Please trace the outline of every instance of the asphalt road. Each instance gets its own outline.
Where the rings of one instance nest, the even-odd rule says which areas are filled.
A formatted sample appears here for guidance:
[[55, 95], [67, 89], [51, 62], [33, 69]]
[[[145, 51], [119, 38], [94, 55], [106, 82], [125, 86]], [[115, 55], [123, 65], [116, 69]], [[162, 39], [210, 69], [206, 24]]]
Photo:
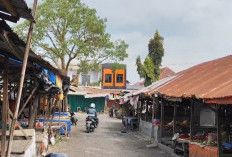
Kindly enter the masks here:
[[49, 146], [49, 152], [65, 153], [71, 157], [168, 157], [168, 155], [158, 148], [152, 147], [146, 147], [151, 143], [148, 139], [140, 135], [136, 132], [132, 132], [130, 131], [126, 133], [120, 133], [123, 128], [121, 120], [113, 118], [109, 118], [109, 116], [104, 114], [99, 115], [100, 123], [98, 128], [94, 132], [90, 133], [86, 133], [85, 126], [85, 119], [88, 114], [81, 113], [77, 113], [78, 121], [79, 119], [77, 126], [72, 126], [71, 130], [71, 134], [67, 139], [62, 141], [58, 143], [54, 146]]

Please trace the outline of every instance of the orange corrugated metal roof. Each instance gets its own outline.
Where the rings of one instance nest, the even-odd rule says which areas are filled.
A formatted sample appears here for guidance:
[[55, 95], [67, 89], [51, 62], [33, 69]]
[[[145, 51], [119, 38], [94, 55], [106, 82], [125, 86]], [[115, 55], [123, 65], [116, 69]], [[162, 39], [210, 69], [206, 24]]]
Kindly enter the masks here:
[[208, 99], [217, 98], [221, 98], [228, 97], [232, 96], [232, 55], [225, 57], [211, 61], [200, 64], [176, 74], [177, 78], [175, 80], [171, 80], [169, 83], [162, 87], [158, 89], [158, 92], [167, 96], [176, 97], [184, 97], [182, 96], [188, 97], [195, 96], [198, 98]]
[[163, 67], [165, 68], [161, 68], [160, 71], [161, 71], [160, 75], [160, 79], [163, 79], [167, 77], [175, 75], [175, 72], [169, 68], [167, 67]]

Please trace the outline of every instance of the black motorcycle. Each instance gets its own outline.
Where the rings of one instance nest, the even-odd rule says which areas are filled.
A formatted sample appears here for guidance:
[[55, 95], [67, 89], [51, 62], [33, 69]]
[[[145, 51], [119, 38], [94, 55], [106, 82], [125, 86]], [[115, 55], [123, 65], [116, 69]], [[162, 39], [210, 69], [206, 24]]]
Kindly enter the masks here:
[[92, 132], [94, 132], [94, 130], [97, 125], [95, 118], [91, 116], [88, 116], [86, 119], [86, 131], [87, 133]]

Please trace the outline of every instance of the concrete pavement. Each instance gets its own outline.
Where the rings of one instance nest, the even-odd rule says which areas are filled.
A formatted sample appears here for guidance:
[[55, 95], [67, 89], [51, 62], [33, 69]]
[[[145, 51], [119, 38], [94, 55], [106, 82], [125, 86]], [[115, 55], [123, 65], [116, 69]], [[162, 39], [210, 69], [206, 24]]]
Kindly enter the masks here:
[[67, 140], [60, 142], [54, 146], [49, 146], [49, 152], [60, 152], [68, 154], [71, 157], [166, 157], [170, 156], [158, 148], [152, 147], [145, 147], [151, 144], [149, 140], [135, 132], [120, 133], [123, 128], [121, 120], [113, 118], [109, 118], [109, 116], [104, 114], [99, 115], [100, 123], [98, 128], [92, 133], [86, 133], [85, 126], [85, 119], [88, 114], [82, 113], [77, 113], [78, 121], [79, 119], [77, 126], [72, 126], [71, 133], [70, 137]]

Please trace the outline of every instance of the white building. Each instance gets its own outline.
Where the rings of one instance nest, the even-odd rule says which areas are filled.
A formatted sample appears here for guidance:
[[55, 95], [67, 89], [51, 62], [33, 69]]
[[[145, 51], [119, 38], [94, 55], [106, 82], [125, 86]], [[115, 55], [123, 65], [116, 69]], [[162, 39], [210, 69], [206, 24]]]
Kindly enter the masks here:
[[99, 71], [90, 71], [86, 74], [81, 73], [81, 74], [78, 75], [77, 73], [79, 68], [78, 66], [70, 65], [69, 67], [68, 74], [69, 78], [70, 76], [70, 80], [73, 80], [76, 76], [78, 80], [78, 85], [87, 85], [91, 83], [99, 82], [101, 80], [102, 76], [101, 70]]

